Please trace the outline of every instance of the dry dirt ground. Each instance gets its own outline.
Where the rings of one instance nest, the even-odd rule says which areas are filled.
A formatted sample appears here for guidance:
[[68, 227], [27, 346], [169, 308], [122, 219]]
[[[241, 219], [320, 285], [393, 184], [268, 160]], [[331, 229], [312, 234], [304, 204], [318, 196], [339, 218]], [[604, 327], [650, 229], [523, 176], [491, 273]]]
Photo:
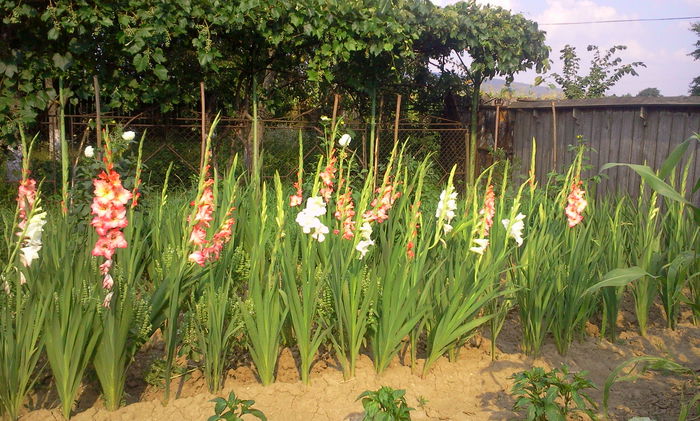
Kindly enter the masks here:
[[[384, 374], [376, 376], [370, 359], [364, 355], [359, 362], [355, 379], [344, 381], [341, 373], [331, 360], [316, 363], [309, 387], [299, 382], [295, 361], [291, 352], [286, 348], [280, 357], [277, 382], [269, 386], [261, 386], [249, 364], [229, 371], [224, 389], [218, 396], [227, 396], [232, 389], [241, 399], [255, 399], [255, 407], [264, 411], [270, 421], [345, 420], [362, 420], [362, 405], [356, 398], [361, 392], [385, 385], [406, 390], [407, 403], [416, 409], [412, 414], [412, 420], [510, 420], [519, 418], [511, 409], [514, 400], [509, 393], [512, 383], [508, 376], [536, 365], [550, 368], [566, 362], [573, 370], [587, 370], [590, 378], [599, 388], [591, 393], [597, 402], [602, 402], [602, 387], [611, 370], [627, 359], [642, 355], [670, 357], [700, 373], [700, 327], [691, 325], [686, 318], [675, 332], [664, 328], [658, 313], [647, 336], [641, 338], [630, 323], [623, 323], [619, 340], [615, 344], [597, 337], [597, 329], [591, 325], [589, 337], [584, 342], [574, 344], [566, 357], [559, 356], [552, 343], [545, 344], [541, 357], [534, 359], [526, 356], [519, 351], [520, 334], [516, 319], [509, 320], [497, 341], [498, 351], [497, 360], [491, 361], [489, 338], [480, 338], [460, 351], [457, 362], [441, 359], [424, 378], [396, 359]], [[73, 419], [77, 421], [92, 420], [205, 420], [213, 414], [213, 396], [208, 393], [201, 373], [194, 371], [186, 380], [172, 382], [178, 396], [165, 407], [161, 402], [161, 391], [145, 384], [140, 376], [127, 381], [128, 404], [115, 412], [106, 412], [97, 394], [95, 381], [89, 382], [82, 394]], [[651, 418], [658, 421], [676, 419], [682, 399], [687, 399], [692, 387], [688, 379], [659, 374], [648, 374], [635, 382], [615, 385], [611, 398], [611, 420], [627, 420], [635, 416]], [[55, 399], [50, 392], [42, 398], [35, 394], [28, 406], [38, 408], [22, 416], [23, 421], [62, 420]], [[419, 407], [419, 398], [426, 403]]]

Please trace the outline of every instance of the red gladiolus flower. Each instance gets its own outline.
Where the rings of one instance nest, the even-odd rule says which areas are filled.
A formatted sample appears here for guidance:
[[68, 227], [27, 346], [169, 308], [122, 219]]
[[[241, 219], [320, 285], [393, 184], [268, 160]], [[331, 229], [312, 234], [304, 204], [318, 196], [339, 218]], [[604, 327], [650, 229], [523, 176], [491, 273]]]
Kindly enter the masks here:
[[290, 196], [290, 207], [295, 207], [301, 205], [303, 202], [303, 193], [301, 188], [299, 184], [299, 182], [296, 182], [293, 184], [296, 190], [296, 194]]

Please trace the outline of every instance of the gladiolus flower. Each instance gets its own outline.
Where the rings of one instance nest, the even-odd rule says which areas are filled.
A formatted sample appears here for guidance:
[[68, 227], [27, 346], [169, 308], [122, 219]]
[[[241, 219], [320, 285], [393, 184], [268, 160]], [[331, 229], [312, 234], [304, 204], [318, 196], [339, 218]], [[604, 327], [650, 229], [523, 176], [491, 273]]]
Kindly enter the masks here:
[[583, 218], [582, 212], [583, 212], [587, 205], [587, 201], [584, 199], [585, 191], [580, 188], [582, 181], [573, 182], [571, 191], [567, 198], [567, 206], [565, 210], [565, 213], [567, 217], [569, 228], [572, 228], [582, 222]]
[[128, 141], [132, 141], [135, 137], [135, 132], [133, 131], [125, 131], [127, 132], [123, 132], [122, 136], [123, 140]]
[[319, 194], [324, 198], [325, 202], [329, 202], [332, 194], [334, 190], [333, 180], [335, 179], [335, 174], [337, 170], [335, 167], [335, 164], [337, 159], [334, 155], [334, 150], [331, 150], [331, 155], [327, 165], [324, 170], [324, 171], [319, 174], [323, 185], [319, 191]]
[[300, 183], [295, 181], [294, 186], [296, 190], [296, 194], [290, 196], [290, 207], [295, 207], [301, 205], [303, 202], [303, 197], [302, 190], [299, 184]]
[[484, 207], [480, 210], [479, 214], [484, 216], [483, 222], [484, 226], [484, 235], [488, 235], [490, 229], [493, 224], [493, 219], [495, 215], [495, 195], [493, 185], [489, 185], [486, 192], [484, 202]]
[[[129, 225], [126, 216], [126, 205], [133, 196], [131, 192], [123, 187], [118, 173], [114, 171], [109, 154], [105, 159], [107, 171], [103, 171], [93, 181], [94, 195], [91, 207], [93, 218], [91, 223], [99, 237], [91, 253], [94, 256], [103, 256], [106, 260], [99, 266], [100, 272], [104, 275], [102, 288], [111, 289], [114, 282], [109, 272], [112, 265], [112, 258], [117, 248], [126, 248], [128, 244], [121, 230]], [[104, 306], [109, 308], [110, 293], [106, 299]]]
[[[204, 184], [204, 189], [199, 199], [198, 203], [192, 203], [193, 206], [197, 205], [197, 211], [194, 218], [196, 222], [192, 229], [190, 236], [190, 242], [199, 248], [188, 256], [189, 260], [196, 263], [201, 266], [205, 265], [207, 261], [213, 261], [218, 260], [225, 244], [232, 238], [232, 226], [236, 221], [232, 218], [226, 219], [212, 238], [210, 247], [203, 247], [210, 242], [206, 239], [208, 227], [213, 219], [213, 213], [215, 209], [215, 205], [213, 193], [211, 187], [214, 183], [214, 179], [207, 179]], [[227, 215], [231, 214], [234, 208], [228, 210]]]
[[102, 285], [104, 289], [111, 290], [113, 286], [114, 282], [112, 276], [107, 273], [108, 274], [105, 274], [103, 279], [103, 283]]
[[338, 140], [338, 144], [342, 147], [344, 148], [346, 147], [350, 144], [351, 140], [351, 136], [349, 134], [345, 134]]
[[102, 304], [103, 307], [109, 309], [113, 294], [113, 292], [109, 292], [105, 297]]
[[369, 246], [374, 245], [374, 241], [370, 238], [373, 231], [371, 226], [369, 222], [364, 222], [360, 229], [359, 228], [362, 239], [363, 240], [359, 241], [355, 248], [360, 254], [359, 258], [363, 259], [368, 251]]
[[367, 210], [363, 215], [363, 220], [370, 222], [375, 221], [378, 223], [382, 223], [388, 219], [388, 211], [392, 208], [395, 201], [400, 197], [401, 193], [399, 192], [394, 192], [394, 188], [390, 183], [382, 188], [378, 188], [375, 192], [379, 195], [374, 198], [370, 205], [373, 209]]
[[436, 211], [435, 218], [444, 218], [445, 222], [443, 226], [444, 232], [446, 234], [450, 232], [453, 228], [451, 224], [452, 219], [455, 217], [455, 211], [457, 208], [456, 202], [457, 196], [457, 192], [445, 190], [443, 190], [440, 195]]
[[489, 244], [489, 240], [485, 238], [481, 239], [475, 239], [472, 241], [478, 245], [469, 248], [470, 251], [474, 252], [480, 255], [482, 255]]
[[[46, 212], [40, 212], [34, 214], [22, 231], [18, 232], [17, 235], [22, 236], [22, 243], [23, 247], [20, 248], [20, 262], [26, 267], [30, 266], [33, 261], [39, 257], [38, 253], [42, 247], [41, 236], [42, 238], [43, 227], [46, 222]], [[36, 208], [37, 212], [42, 209]]]
[[87, 146], [84, 150], [84, 156], [87, 158], [93, 158], [94, 156], [94, 147], [90, 146]]
[[509, 219], [503, 219], [502, 223], [508, 231], [508, 236], [512, 237], [520, 247], [523, 242], [522, 234], [523, 236], [524, 222], [525, 215], [519, 212], [512, 223]]

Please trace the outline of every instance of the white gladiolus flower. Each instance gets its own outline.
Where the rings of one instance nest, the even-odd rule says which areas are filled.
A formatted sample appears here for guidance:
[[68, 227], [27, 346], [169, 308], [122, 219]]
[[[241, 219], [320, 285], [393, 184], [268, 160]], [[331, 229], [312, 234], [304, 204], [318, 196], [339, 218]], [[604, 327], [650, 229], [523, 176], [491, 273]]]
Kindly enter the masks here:
[[513, 238], [520, 247], [523, 242], [523, 238], [522, 238], [524, 226], [524, 221], [525, 215], [519, 212], [512, 223], [509, 219], [503, 219], [502, 223], [508, 231], [508, 235]]
[[319, 196], [316, 196], [307, 198], [307, 203], [305, 211], [307, 211], [311, 216], [318, 217], [326, 214], [326, 205], [323, 197]]
[[356, 250], [360, 252], [360, 259], [364, 258], [364, 257], [368, 251], [369, 246], [374, 245], [374, 241], [370, 239], [368, 240], [362, 240], [357, 244], [356, 249]]
[[445, 223], [443, 227], [445, 234], [451, 232], [453, 228], [451, 224], [452, 219], [456, 216], [455, 211], [457, 208], [456, 200], [457, 198], [457, 192], [452, 191], [448, 194], [447, 190], [443, 190], [440, 195], [440, 199], [437, 207], [435, 217], [439, 218], [443, 217], [445, 219]]
[[30, 245], [31, 246], [24, 247], [20, 249], [20, 260], [22, 264], [26, 267], [30, 266], [33, 260], [37, 259], [39, 257], [38, 253], [42, 246]]
[[[24, 239], [23, 243], [24, 247], [20, 248], [20, 262], [26, 267], [30, 266], [33, 260], [37, 259], [39, 257], [38, 253], [41, 249], [42, 245], [41, 239], [44, 226], [46, 222], [46, 212], [41, 212], [39, 213], [35, 213], [28, 222], [24, 232]], [[23, 235], [20, 231], [19, 235]]]
[[489, 240], [485, 238], [481, 239], [475, 239], [472, 241], [478, 245], [474, 246], [469, 249], [469, 250], [476, 253], [480, 255], [482, 255], [489, 244]]
[[318, 217], [324, 215], [326, 211], [325, 203], [322, 197], [318, 196], [308, 198], [306, 208], [298, 213], [295, 220], [301, 226], [304, 233], [307, 234], [311, 234], [314, 239], [320, 242], [325, 241], [325, 236], [329, 231], [328, 227], [324, 225]]
[[363, 239], [359, 241], [355, 248], [360, 254], [359, 259], [363, 259], [368, 251], [369, 247], [375, 244], [371, 237], [373, 230], [369, 222], [364, 222], [362, 226], [359, 228], [360, 234]]
[[311, 235], [311, 236], [319, 242], [323, 242], [325, 239], [325, 235], [329, 233], [329, 228], [321, 223], [320, 224], [320, 219], [319, 222], [316, 226], [313, 227], [314, 231]]
[[87, 158], [93, 158], [94, 156], [94, 147], [92, 146], [87, 146], [84, 150], [84, 156]]
[[346, 147], [350, 144], [351, 140], [352, 140], [350, 135], [348, 134], [344, 134], [339, 140], [338, 142], [341, 147]]
[[133, 131], [125, 131], [127, 132], [123, 132], [122, 137], [124, 140], [129, 141], [133, 140], [135, 137], [135, 132]]

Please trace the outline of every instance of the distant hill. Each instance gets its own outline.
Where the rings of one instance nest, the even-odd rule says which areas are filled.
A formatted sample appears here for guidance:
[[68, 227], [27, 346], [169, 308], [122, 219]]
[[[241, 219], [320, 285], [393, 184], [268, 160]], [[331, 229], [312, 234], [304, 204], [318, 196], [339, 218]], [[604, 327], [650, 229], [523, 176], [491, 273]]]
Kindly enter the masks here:
[[[553, 89], [544, 85], [538, 86], [517, 82], [513, 82], [510, 85], [511, 96], [516, 97], [551, 98], [563, 98], [564, 96], [562, 89]], [[506, 82], [502, 79], [494, 79], [483, 83], [481, 88], [482, 92], [490, 94], [500, 94], [506, 87]]]

